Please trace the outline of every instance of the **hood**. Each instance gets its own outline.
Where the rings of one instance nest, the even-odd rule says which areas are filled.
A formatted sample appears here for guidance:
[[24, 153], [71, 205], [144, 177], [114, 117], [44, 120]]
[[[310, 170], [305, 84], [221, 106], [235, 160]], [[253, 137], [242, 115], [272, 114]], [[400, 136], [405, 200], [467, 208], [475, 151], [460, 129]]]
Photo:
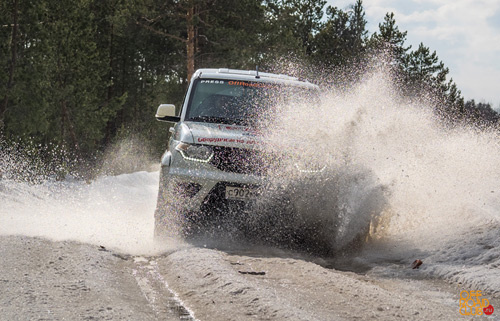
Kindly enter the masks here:
[[263, 143], [262, 138], [256, 130], [250, 127], [235, 125], [220, 124], [199, 122], [184, 122], [190, 130], [193, 137], [193, 141], [195, 144], [199, 144], [221, 146], [243, 148], [248, 148], [252, 149], [255, 148]]

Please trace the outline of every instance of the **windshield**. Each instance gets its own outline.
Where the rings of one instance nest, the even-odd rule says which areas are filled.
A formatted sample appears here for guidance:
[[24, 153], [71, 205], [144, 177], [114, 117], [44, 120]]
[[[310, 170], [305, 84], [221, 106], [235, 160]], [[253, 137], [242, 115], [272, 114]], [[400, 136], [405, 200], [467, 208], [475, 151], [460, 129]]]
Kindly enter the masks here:
[[317, 98], [318, 94], [316, 90], [304, 87], [258, 82], [239, 81], [235, 80], [203, 79], [197, 79], [194, 84], [185, 120], [242, 125], [253, 125], [259, 118], [272, 112], [275, 106], [290, 102], [294, 104]]

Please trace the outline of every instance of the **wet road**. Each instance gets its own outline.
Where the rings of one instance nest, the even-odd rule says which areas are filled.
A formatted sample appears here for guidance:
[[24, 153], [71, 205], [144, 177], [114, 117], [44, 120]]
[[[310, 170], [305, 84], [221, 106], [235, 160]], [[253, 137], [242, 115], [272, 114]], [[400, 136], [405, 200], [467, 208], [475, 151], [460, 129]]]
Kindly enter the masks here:
[[0, 236], [0, 243], [0, 320], [177, 320], [181, 319], [178, 311], [172, 303], [172, 295], [164, 285], [159, 285], [149, 281], [148, 271], [141, 270], [140, 265], [132, 257], [115, 254], [102, 247], [65, 241], [57, 242], [36, 238], [16, 236]]
[[[225, 251], [195, 247], [187, 247], [154, 257], [133, 256], [116, 253], [103, 247], [67, 241], [57, 242], [44, 239], [21, 236], [0, 236], [0, 320], [268, 320], [460, 320], [458, 305], [459, 288], [441, 281], [375, 277], [371, 275], [325, 268], [320, 259], [314, 262], [309, 259], [282, 253], [264, 252]], [[497, 298], [492, 303], [497, 305]]]

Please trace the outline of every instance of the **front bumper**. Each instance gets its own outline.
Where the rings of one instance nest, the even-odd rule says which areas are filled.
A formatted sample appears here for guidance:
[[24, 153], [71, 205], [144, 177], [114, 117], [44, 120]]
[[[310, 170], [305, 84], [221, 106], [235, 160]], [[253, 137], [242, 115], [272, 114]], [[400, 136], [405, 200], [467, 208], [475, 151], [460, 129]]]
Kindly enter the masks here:
[[258, 176], [223, 172], [211, 167], [207, 164], [198, 165], [196, 169], [190, 169], [175, 167], [162, 167], [162, 175], [169, 178], [164, 182], [168, 185], [164, 187], [166, 191], [173, 191], [173, 196], [182, 207], [182, 211], [189, 212], [208, 211], [208, 206], [215, 208], [228, 208], [232, 204], [242, 205], [244, 201], [225, 200], [225, 190], [226, 186], [233, 186], [257, 189], [266, 184], [266, 180]]
[[[311, 200], [317, 197], [318, 183], [321, 179], [322, 173], [301, 172], [294, 166], [278, 157], [273, 157], [258, 150], [241, 149], [232, 147], [212, 146], [215, 155], [208, 162], [197, 162], [187, 159], [173, 147], [168, 162], [162, 162], [162, 180], [159, 184], [164, 184], [160, 189], [173, 194], [166, 200], [173, 200], [176, 204], [176, 211], [185, 213], [194, 212], [201, 212], [206, 215], [228, 212], [237, 212], [255, 205], [259, 206], [270, 205], [277, 209], [281, 205], [285, 211], [291, 211], [295, 209], [299, 212], [307, 212], [311, 204]], [[225, 190], [227, 186], [255, 189], [259, 195], [256, 199], [244, 201], [238, 200], [229, 200], [225, 198]], [[179, 142], [173, 142], [175, 146]]]

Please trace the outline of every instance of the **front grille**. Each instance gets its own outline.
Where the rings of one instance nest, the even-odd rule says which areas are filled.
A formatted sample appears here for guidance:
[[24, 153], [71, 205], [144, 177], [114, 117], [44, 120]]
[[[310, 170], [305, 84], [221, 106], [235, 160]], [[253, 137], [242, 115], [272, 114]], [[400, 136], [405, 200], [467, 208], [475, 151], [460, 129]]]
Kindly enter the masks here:
[[214, 155], [210, 162], [213, 165], [220, 170], [226, 172], [238, 173], [242, 174], [265, 175], [270, 167], [270, 160], [267, 154], [263, 151], [229, 147], [213, 146]]

